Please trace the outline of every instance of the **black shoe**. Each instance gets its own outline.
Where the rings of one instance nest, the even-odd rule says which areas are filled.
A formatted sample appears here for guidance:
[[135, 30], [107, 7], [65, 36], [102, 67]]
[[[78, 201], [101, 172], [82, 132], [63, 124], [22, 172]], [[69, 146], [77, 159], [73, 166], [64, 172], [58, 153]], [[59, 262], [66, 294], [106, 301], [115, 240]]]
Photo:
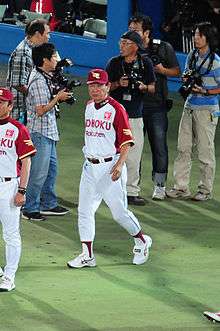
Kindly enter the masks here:
[[69, 210], [61, 206], [58, 206], [51, 209], [45, 210], [40, 211], [41, 216], [42, 215], [53, 216], [62, 216], [68, 213], [69, 211]]
[[142, 197], [138, 196], [127, 196], [129, 206], [130, 205], [144, 206], [146, 204], [146, 200]]
[[34, 212], [30, 213], [23, 211], [22, 214], [22, 218], [30, 221], [46, 221], [46, 217], [45, 217], [38, 212]]

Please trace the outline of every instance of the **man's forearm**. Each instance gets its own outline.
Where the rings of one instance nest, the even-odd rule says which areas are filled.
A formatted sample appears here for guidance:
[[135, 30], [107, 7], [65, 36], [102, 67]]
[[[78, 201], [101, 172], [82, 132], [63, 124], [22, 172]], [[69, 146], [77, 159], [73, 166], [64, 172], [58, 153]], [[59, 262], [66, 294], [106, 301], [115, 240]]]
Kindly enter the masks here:
[[23, 188], [26, 188], [28, 183], [29, 176], [31, 163], [31, 157], [29, 157], [31, 156], [27, 157], [21, 160], [22, 163], [20, 177], [20, 182], [19, 186]]

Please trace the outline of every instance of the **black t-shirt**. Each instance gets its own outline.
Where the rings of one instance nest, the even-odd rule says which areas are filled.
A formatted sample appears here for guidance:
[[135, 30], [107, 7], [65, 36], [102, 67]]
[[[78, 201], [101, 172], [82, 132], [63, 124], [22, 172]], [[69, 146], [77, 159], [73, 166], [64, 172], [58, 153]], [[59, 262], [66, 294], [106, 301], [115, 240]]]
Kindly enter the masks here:
[[[156, 77], [155, 94], [146, 94], [144, 97], [144, 111], [151, 111], [156, 112], [167, 111], [166, 106], [166, 100], [168, 95], [167, 76], [160, 74], [156, 73]], [[171, 68], [179, 66], [177, 58], [175, 52], [173, 48], [169, 43], [159, 40], [158, 48], [158, 56], [161, 61], [162, 65], [166, 68]], [[141, 52], [142, 56], [146, 55], [150, 58], [152, 54], [151, 47], [149, 47], [142, 51]]]
[[[155, 76], [152, 63], [148, 57], [139, 55], [138, 56], [137, 60], [131, 63], [126, 63], [123, 57], [121, 56], [114, 57], [109, 60], [106, 69], [108, 73], [110, 82], [115, 82], [120, 80], [123, 75], [131, 76], [131, 72], [139, 73], [139, 77], [137, 77], [137, 80], [142, 81], [146, 85], [155, 82]], [[137, 88], [133, 88], [131, 86], [127, 87], [119, 87], [113, 91], [109, 92], [111, 96], [124, 106], [128, 114], [129, 118], [138, 118], [142, 117], [143, 101], [144, 93]]]

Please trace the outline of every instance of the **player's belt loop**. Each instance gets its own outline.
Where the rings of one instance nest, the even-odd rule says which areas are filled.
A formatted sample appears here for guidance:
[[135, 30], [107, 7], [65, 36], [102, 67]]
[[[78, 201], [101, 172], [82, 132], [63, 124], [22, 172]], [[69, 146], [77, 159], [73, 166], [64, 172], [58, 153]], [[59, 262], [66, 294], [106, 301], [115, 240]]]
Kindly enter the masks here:
[[109, 157], [107, 158], [100, 159], [92, 158], [87, 158], [88, 161], [94, 164], [97, 164], [105, 162], [109, 162], [113, 160], [113, 157]]
[[6, 182], [11, 181], [12, 178], [10, 177], [0, 177], [0, 182]]

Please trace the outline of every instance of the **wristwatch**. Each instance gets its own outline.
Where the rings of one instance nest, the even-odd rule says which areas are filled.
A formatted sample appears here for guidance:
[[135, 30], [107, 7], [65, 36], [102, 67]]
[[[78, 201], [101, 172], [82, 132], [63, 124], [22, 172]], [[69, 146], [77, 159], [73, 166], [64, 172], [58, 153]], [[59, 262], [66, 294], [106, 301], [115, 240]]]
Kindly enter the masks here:
[[206, 89], [204, 95], [205, 96], [209, 96], [210, 94], [209, 95], [209, 91], [210, 90]]

